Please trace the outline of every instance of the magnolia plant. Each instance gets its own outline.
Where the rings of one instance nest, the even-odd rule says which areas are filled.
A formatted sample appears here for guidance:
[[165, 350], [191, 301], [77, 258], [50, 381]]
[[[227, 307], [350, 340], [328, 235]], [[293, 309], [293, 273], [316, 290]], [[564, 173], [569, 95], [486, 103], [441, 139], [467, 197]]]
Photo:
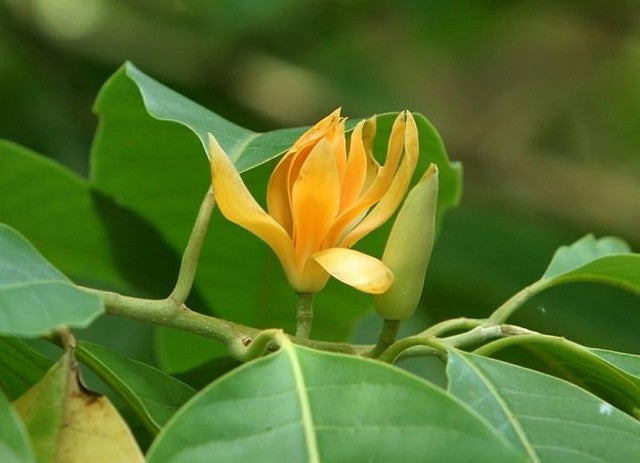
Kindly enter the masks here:
[[[450, 161], [434, 128], [420, 114], [404, 111], [348, 121], [336, 110], [311, 127], [256, 133], [227, 121], [179, 95], [127, 63], [103, 86], [95, 105], [100, 122], [93, 146], [91, 176], [87, 180], [11, 142], [0, 142], [0, 296], [0, 462], [190, 462], [229, 461], [322, 462], [462, 461], [499, 462], [635, 461], [640, 453], [640, 356], [590, 347], [508, 320], [542, 290], [572, 282], [598, 282], [640, 294], [640, 258], [620, 238], [587, 236], [557, 251], [540, 278], [479, 318], [460, 316], [437, 320], [423, 290], [432, 272], [428, 268], [446, 211], [458, 203], [461, 186], [461, 166]], [[431, 367], [417, 371], [403, 361], [411, 358]], [[366, 341], [352, 343], [354, 329]]]

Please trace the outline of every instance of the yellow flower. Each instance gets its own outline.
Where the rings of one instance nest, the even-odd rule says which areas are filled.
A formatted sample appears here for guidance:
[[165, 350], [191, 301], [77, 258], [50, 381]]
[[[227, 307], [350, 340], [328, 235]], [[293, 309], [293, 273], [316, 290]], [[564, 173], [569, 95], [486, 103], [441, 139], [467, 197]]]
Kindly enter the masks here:
[[209, 135], [213, 189], [219, 209], [226, 218], [253, 233], [268, 244], [280, 260], [290, 284], [298, 293], [315, 293], [324, 287], [330, 275], [351, 286], [368, 293], [379, 294], [385, 292], [393, 281], [393, 274], [380, 260], [349, 248], [364, 236], [384, 223], [401, 203], [415, 169], [419, 150], [417, 128], [411, 113], [405, 111], [396, 118], [391, 131], [385, 165], [380, 165], [372, 155], [372, 143], [376, 128], [376, 116], [355, 125], [347, 150], [344, 121], [338, 109], [303, 134], [284, 155], [270, 177], [267, 192], [267, 213], [253, 198], [234, 166], [213, 136]]

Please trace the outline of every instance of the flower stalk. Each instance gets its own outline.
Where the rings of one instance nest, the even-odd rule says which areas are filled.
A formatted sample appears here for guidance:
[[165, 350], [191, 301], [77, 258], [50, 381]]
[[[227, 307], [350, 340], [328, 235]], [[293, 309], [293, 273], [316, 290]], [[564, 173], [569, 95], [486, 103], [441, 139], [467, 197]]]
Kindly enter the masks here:
[[298, 301], [296, 309], [296, 337], [304, 339], [309, 339], [313, 320], [313, 293], [298, 293]]
[[182, 257], [180, 268], [175, 286], [169, 297], [169, 298], [181, 304], [185, 302], [192, 288], [196, 273], [199, 258], [206, 234], [213, 209], [215, 205], [215, 201], [211, 187], [209, 188], [202, 202], [188, 242]]
[[378, 357], [388, 348], [396, 341], [396, 339], [400, 324], [400, 320], [384, 319], [382, 328], [379, 337], [378, 342], [370, 353], [369, 356], [376, 358]]

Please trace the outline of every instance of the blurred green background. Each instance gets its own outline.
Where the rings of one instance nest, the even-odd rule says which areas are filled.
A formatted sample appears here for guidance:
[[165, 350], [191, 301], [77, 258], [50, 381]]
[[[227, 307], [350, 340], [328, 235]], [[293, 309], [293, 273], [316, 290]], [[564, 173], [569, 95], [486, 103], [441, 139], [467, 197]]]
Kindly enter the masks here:
[[[630, 1], [466, 1], [414, 0], [401, 2], [281, 0], [265, 1], [153, 0], [0, 0], [0, 137], [14, 140], [86, 175], [92, 136], [98, 122], [90, 109], [101, 84], [127, 59], [150, 75], [224, 117], [255, 130], [310, 124], [340, 105], [351, 118], [407, 108], [425, 114], [438, 129], [452, 158], [465, 164], [463, 205], [447, 217], [434, 255], [422, 311], [406, 329], [413, 332], [426, 322], [459, 315], [483, 316], [524, 285], [540, 277], [554, 250], [588, 233], [621, 236], [640, 250], [640, 2]], [[614, 289], [579, 285], [555, 290], [532, 301], [514, 321], [593, 345], [640, 352], [640, 304], [637, 298]]]

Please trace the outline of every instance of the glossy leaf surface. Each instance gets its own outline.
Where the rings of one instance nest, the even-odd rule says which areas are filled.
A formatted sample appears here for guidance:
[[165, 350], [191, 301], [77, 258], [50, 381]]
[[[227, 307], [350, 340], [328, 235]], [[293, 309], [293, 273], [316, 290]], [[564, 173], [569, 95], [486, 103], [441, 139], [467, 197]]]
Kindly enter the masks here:
[[520, 335], [495, 341], [479, 349], [478, 353], [485, 355], [493, 354], [506, 348], [518, 347], [525, 353], [525, 357], [519, 357], [519, 364], [530, 356], [534, 359], [536, 368], [573, 383], [595, 394], [633, 416], [640, 417], [640, 379], [633, 372], [640, 372], [640, 364], [636, 356], [622, 354], [610, 351], [601, 351], [597, 349], [591, 349], [566, 339], [554, 336], [536, 335]]
[[152, 433], [156, 433], [166, 422], [195, 392], [191, 387], [153, 367], [118, 354], [102, 346], [87, 342], [79, 342], [77, 349], [78, 358], [86, 364], [116, 392], [121, 396]]
[[21, 339], [12, 337], [0, 337], [0, 388], [7, 396], [11, 400], [15, 399], [40, 380], [53, 364], [53, 361], [43, 356], [34, 350]]
[[448, 364], [449, 390], [479, 413], [515, 446], [523, 450], [532, 462], [608, 462], [633, 461], [640, 452], [640, 423], [610, 404], [578, 387], [557, 378], [499, 361], [469, 354], [451, 351]]
[[546, 287], [568, 282], [581, 281], [590, 281], [599, 282], [621, 287], [640, 294], [640, 254], [632, 254], [628, 245], [620, 239], [612, 237], [607, 237], [595, 239], [592, 235], [588, 235], [570, 245], [561, 247], [554, 255], [542, 278]]
[[471, 461], [513, 462], [522, 461], [519, 454], [473, 413], [443, 391], [394, 367], [371, 361], [296, 347], [287, 343], [277, 353], [249, 363], [226, 375], [202, 391], [177, 414], [160, 434], [147, 455], [149, 463], [250, 461], [258, 454], [263, 462], [281, 462], [428, 461], [466, 462]]
[[33, 455], [29, 438], [23, 423], [1, 390], [0, 393], [0, 460], [4, 463], [31, 463], [35, 462]]
[[45, 260], [43, 256], [20, 234], [4, 224], [0, 224], [0, 309], [0, 334], [27, 336], [43, 335], [64, 325], [80, 327], [86, 326], [103, 311], [103, 302], [101, 298], [78, 288], [61, 273]]

